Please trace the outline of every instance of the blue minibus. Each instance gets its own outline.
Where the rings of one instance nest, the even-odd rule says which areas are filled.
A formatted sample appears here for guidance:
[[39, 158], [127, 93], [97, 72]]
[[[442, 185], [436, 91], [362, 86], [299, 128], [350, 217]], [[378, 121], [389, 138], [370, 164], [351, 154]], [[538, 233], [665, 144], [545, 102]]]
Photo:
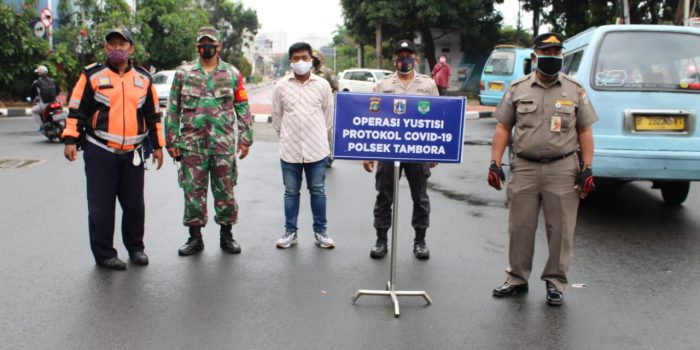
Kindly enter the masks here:
[[501, 100], [505, 92], [509, 87], [512, 81], [531, 72], [531, 62], [530, 55], [533, 51], [532, 49], [522, 48], [510, 45], [498, 45], [492, 52], [487, 60], [481, 75], [479, 100], [481, 105], [492, 106], [496, 106]]
[[600, 119], [593, 127], [595, 150], [593, 169], [596, 178], [614, 183], [641, 180], [651, 181], [654, 188], [660, 189], [664, 203], [679, 205], [687, 198], [691, 181], [700, 180], [700, 136], [697, 130], [697, 114], [700, 108], [700, 29], [691, 27], [656, 25], [607, 25], [587, 30], [565, 41], [564, 72], [576, 78], [585, 86], [588, 97]]

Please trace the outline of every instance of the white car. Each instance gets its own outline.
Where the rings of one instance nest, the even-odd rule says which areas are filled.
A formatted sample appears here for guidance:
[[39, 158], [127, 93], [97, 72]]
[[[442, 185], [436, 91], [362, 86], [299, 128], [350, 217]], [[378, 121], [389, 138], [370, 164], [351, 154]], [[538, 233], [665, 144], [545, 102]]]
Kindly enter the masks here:
[[360, 68], [356, 69], [348, 69], [341, 73], [339, 77], [339, 91], [358, 92], [372, 92], [373, 88], [380, 79], [385, 76], [392, 73], [391, 71], [380, 69], [371, 69]]
[[154, 86], [155, 84], [156, 93], [158, 97], [160, 107], [163, 108], [167, 107], [168, 98], [170, 93], [171, 86], [176, 72], [175, 70], [166, 70], [155, 73], [152, 77]]

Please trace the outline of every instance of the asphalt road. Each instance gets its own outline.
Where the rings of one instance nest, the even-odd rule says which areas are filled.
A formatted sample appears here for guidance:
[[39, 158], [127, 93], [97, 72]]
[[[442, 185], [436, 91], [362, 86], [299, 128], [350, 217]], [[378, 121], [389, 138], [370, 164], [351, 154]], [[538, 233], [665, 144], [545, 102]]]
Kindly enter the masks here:
[[[130, 266], [124, 273], [95, 268], [88, 244], [83, 158], [69, 164], [62, 156], [62, 146], [41, 139], [30, 117], [0, 118], [0, 160], [19, 159], [39, 161], [22, 169], [0, 169], [0, 349], [372, 349], [700, 349], [697, 323], [700, 307], [696, 291], [700, 289], [700, 192], [695, 184], [687, 201], [680, 207], [664, 206], [659, 193], [647, 183], [632, 183], [613, 190], [600, 190], [581, 203], [570, 282], [586, 286], [566, 289], [564, 307], [552, 308], [544, 303], [544, 283], [537, 279], [546, 259], [545, 230], [539, 228], [530, 294], [505, 300], [491, 298], [491, 289], [503, 283], [507, 242], [505, 193], [490, 189], [485, 181], [493, 119], [468, 121], [463, 164], [437, 166], [430, 180], [432, 211], [428, 242], [433, 254], [429, 261], [418, 261], [411, 255], [410, 198], [406, 182], [401, 183], [397, 284], [399, 289], [427, 289], [434, 303], [427, 307], [421, 298], [401, 298], [401, 318], [394, 319], [389, 298], [367, 296], [353, 304], [350, 299], [356, 289], [383, 289], [388, 278], [389, 258], [377, 262], [368, 256], [375, 237], [372, 228], [373, 178], [356, 161], [336, 161], [327, 178], [329, 233], [337, 242], [336, 250], [322, 250], [314, 247], [307, 193], [302, 194], [299, 246], [288, 250], [277, 250], [273, 244], [283, 231], [283, 192], [276, 137], [269, 124], [255, 124], [256, 141], [248, 158], [240, 162], [237, 196], [241, 212], [233, 233], [244, 249], [240, 256], [225, 255], [218, 247], [218, 229], [213, 223], [204, 229], [206, 249], [196, 257], [178, 257], [177, 248], [187, 239], [186, 229], [181, 225], [182, 194], [176, 183], [176, 166], [170, 161], [159, 171], [146, 171], [146, 247], [152, 263], [147, 267]], [[114, 242], [122, 258], [127, 258], [118, 233]]]

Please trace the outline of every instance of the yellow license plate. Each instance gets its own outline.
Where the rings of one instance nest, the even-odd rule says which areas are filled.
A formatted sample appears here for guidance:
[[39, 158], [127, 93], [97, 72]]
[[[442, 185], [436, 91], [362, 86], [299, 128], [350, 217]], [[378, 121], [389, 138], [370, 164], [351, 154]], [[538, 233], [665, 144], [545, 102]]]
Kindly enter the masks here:
[[490, 90], [495, 91], [503, 91], [504, 87], [504, 84], [502, 83], [490, 83], [489, 88]]
[[635, 118], [635, 130], [640, 131], [680, 131], [685, 130], [685, 116], [641, 116], [637, 115]]

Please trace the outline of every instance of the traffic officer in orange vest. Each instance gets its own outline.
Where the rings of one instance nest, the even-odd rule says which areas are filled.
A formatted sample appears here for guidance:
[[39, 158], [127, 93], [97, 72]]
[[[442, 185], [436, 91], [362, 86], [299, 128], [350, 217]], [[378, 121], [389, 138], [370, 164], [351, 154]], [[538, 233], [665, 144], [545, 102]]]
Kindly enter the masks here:
[[560, 71], [562, 67], [562, 36], [556, 33], [546, 33], [535, 37], [532, 60], [537, 66], [536, 71], [513, 82], [493, 115], [498, 121], [492, 143], [492, 159], [488, 177], [489, 184], [499, 190], [505, 177], [501, 168], [501, 160], [513, 130], [512, 144], [514, 157], [511, 161], [511, 178], [506, 190], [509, 201], [509, 266], [506, 270], [506, 282], [491, 293], [496, 297], [507, 297], [528, 291], [528, 280], [532, 267], [535, 235], [540, 208], [544, 210], [549, 256], [541, 277], [546, 285], [546, 303], [557, 307], [563, 303], [563, 292], [566, 285], [579, 200], [585, 197], [593, 188], [592, 162], [594, 149], [591, 125], [598, 119], [581, 84]]
[[83, 147], [87, 188], [89, 232], [92, 252], [98, 266], [118, 270], [126, 270], [126, 264], [117, 257], [117, 252], [113, 247], [115, 216], [115, 199], [119, 200], [123, 212], [121, 225], [123, 242], [129, 253], [130, 260], [137, 265], [148, 265], [143, 243], [145, 214], [144, 195], [144, 161], [143, 142], [148, 137], [153, 146], [153, 161], [159, 170], [163, 161], [162, 147], [164, 143], [158, 100], [150, 75], [145, 69], [131, 64], [129, 57], [134, 51], [133, 43], [130, 32], [124, 28], [117, 28], [108, 32], [105, 38], [106, 64], [94, 63], [84, 68], [70, 98], [67, 124], [62, 136], [65, 144], [64, 155], [70, 161], [77, 160], [77, 145]]

